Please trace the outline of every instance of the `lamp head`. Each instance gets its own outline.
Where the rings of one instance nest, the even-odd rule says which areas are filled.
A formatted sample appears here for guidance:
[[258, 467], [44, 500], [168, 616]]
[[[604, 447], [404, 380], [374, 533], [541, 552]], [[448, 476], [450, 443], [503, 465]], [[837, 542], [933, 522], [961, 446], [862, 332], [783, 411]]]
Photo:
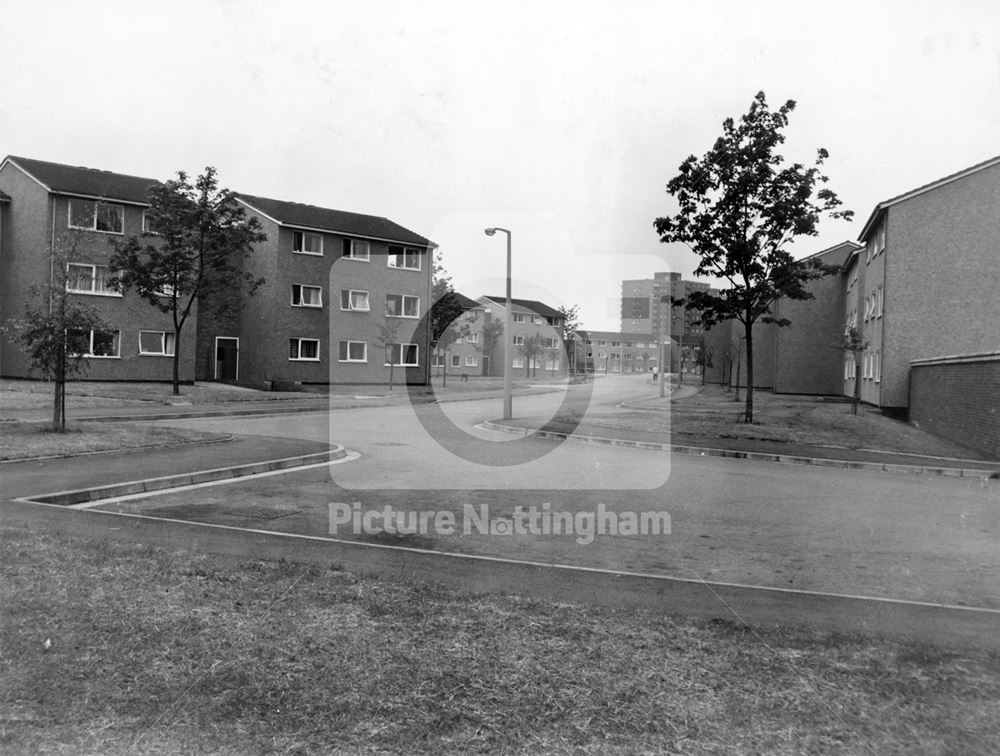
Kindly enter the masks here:
[[491, 237], [495, 235], [496, 231], [496, 228], [488, 228], [483, 231], [486, 235]]

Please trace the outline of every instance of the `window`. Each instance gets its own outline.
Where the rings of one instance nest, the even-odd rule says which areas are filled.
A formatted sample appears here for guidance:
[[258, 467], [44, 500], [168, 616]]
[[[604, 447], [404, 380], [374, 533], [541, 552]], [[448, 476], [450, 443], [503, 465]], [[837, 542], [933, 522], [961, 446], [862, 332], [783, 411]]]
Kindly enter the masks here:
[[400, 317], [415, 318], [419, 317], [419, 297], [406, 295], [398, 295], [388, 294], [386, 297], [386, 315], [392, 317]]
[[318, 339], [292, 338], [289, 341], [289, 361], [319, 361], [319, 345], [320, 343]]
[[522, 335], [514, 335], [512, 341], [513, 345], [518, 346], [523, 346], [525, 342], [525, 337]]
[[72, 199], [69, 202], [69, 227], [74, 228], [109, 233], [124, 234], [123, 226], [124, 208], [119, 205], [114, 205], [90, 200]]
[[468, 343], [479, 343], [479, 333], [475, 332], [474, 333], [470, 333], [465, 336], [465, 341]]
[[546, 369], [554, 371], [559, 369], [559, 359], [549, 359], [546, 365]]
[[560, 325], [561, 317], [546, 317], [545, 320], [548, 326], [559, 327]]
[[619, 347], [621, 346], [621, 342], [619, 341], [612, 341], [611, 344], [612, 347]]
[[881, 373], [881, 355], [880, 351], [877, 351], [874, 356], [874, 383], [880, 383]]
[[513, 313], [513, 323], [524, 323], [529, 322], [530, 316], [523, 313]]
[[171, 284], [164, 284], [155, 292], [156, 296], [168, 298], [173, 298], [175, 293], [175, 287]]
[[321, 234], [302, 231], [293, 231], [293, 239], [292, 252], [303, 254], [319, 255], [323, 255], [323, 238]]
[[884, 289], [880, 287], [876, 292], [875, 317], [881, 317], [883, 313], [883, 299]]
[[512, 361], [512, 368], [524, 368], [524, 357], [514, 357]]
[[389, 246], [388, 267], [412, 270], [421, 270], [421, 250], [414, 248], [395, 246]]
[[322, 291], [321, 287], [308, 285], [292, 284], [292, 306], [322, 308]]
[[546, 348], [556, 348], [560, 347], [560, 339], [556, 338], [546, 338], [544, 341]]
[[67, 268], [67, 279], [66, 288], [67, 292], [93, 294], [107, 296], [123, 296], [111, 288], [110, 283], [113, 276], [108, 266], [95, 265], [78, 263], [68, 263]]
[[140, 355], [162, 356], [170, 356], [174, 355], [175, 347], [175, 334], [161, 331], [139, 331], [139, 351]]
[[114, 358], [120, 357], [120, 331], [116, 330], [110, 331], [73, 331], [70, 335], [72, 345], [71, 349], [74, 354], [82, 355], [87, 357]]
[[369, 311], [368, 291], [352, 290], [341, 290], [341, 309], [353, 311]]
[[478, 356], [466, 356], [465, 361], [465, 367], [474, 367], [478, 366]]
[[607, 341], [605, 340], [599, 340], [597, 343], [598, 346], [607, 346]]
[[451, 355], [451, 367], [456, 368], [461, 366], [461, 355]]
[[339, 341], [339, 361], [344, 362], [367, 362], [367, 343], [355, 341]]
[[401, 366], [418, 366], [418, 345], [410, 343], [397, 343], [390, 345], [390, 361], [392, 365]]
[[364, 261], [370, 261], [370, 245], [368, 241], [353, 239], [343, 239], [343, 252], [342, 256], [345, 258]]
[[443, 355], [433, 354], [432, 357], [432, 367], [442, 367], [445, 363]]
[[152, 228], [149, 216], [149, 210], [144, 210], [142, 217], [142, 229], [144, 233], [149, 234], [158, 234]]

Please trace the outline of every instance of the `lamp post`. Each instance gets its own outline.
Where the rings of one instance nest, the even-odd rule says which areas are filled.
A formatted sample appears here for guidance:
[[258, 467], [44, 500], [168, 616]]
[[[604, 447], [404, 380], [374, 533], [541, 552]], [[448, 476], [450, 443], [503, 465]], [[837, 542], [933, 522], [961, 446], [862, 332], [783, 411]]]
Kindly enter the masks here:
[[511, 278], [511, 231], [506, 229], [492, 226], [484, 231], [487, 236], [494, 236], [497, 231], [506, 234], [506, 306], [504, 340], [505, 340], [504, 353], [503, 419], [508, 420], [512, 418], [512, 323]]

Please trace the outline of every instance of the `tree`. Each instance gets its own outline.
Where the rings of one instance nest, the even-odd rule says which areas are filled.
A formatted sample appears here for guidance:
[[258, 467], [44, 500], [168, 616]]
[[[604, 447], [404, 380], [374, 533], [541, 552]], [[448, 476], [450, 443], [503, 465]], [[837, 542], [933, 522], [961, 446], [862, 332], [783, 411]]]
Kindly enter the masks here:
[[435, 345], [439, 352], [444, 358], [443, 380], [442, 384], [445, 388], [447, 384], [447, 379], [448, 359], [450, 347], [462, 338], [468, 335], [471, 331], [469, 322], [464, 322], [460, 314], [457, 320], [451, 321], [437, 337]]
[[559, 311], [563, 317], [563, 323], [561, 336], [566, 353], [566, 356], [570, 366], [570, 375], [575, 374], [576, 362], [576, 356], [575, 352], [577, 343], [576, 337], [580, 327], [579, 314], [579, 305], [574, 305], [569, 307], [559, 306]]
[[785, 247], [798, 236], [815, 236], [821, 216], [850, 219], [854, 213], [838, 209], [842, 203], [834, 192], [825, 186], [829, 179], [820, 170], [829, 153], [820, 147], [812, 168], [799, 163], [788, 164], [776, 150], [786, 140], [783, 131], [796, 104], [790, 99], [776, 111], [770, 111], [762, 91], [738, 122], [728, 117], [723, 124], [723, 134], [703, 157], [690, 156], [680, 165], [678, 174], [667, 185], [667, 191], [679, 205], [676, 214], [655, 219], [654, 226], [663, 243], [683, 242], [700, 258], [694, 275], [715, 277], [729, 284], [718, 293], [695, 291], [682, 301], [688, 310], [700, 311], [699, 322], [706, 328], [734, 318], [744, 326], [747, 354], [747, 392], [744, 422], [753, 423], [753, 354], [752, 327], [758, 321], [787, 327], [791, 321], [774, 316], [770, 307], [780, 298], [803, 300], [813, 298], [805, 283], [837, 269], [816, 261], [795, 261]]
[[701, 368], [702, 385], [705, 385], [707, 368], [713, 367], [713, 357], [714, 351], [711, 346], [703, 345], [701, 349], [696, 353], [695, 360], [696, 364]]
[[481, 351], [484, 356], [489, 359], [489, 374], [493, 376], [495, 362], [494, 355], [496, 348], [503, 336], [504, 332], [504, 322], [497, 318], [491, 317], [490, 314], [486, 314], [483, 327]]
[[[395, 362], [393, 353], [393, 349], [398, 343], [399, 320], [387, 316], [384, 320], [378, 327], [379, 334], [378, 339], [378, 345], [383, 349], [384, 361], [385, 366], [389, 366], [389, 390], [392, 391], [394, 383], [394, 370]], [[403, 350], [401, 344], [399, 349]]]
[[11, 327], [6, 328], [14, 342], [26, 351], [32, 367], [54, 383], [52, 429], [58, 432], [66, 432], [65, 382], [70, 376], [84, 373], [89, 363], [86, 355], [91, 351], [92, 333], [110, 332], [111, 327], [101, 318], [96, 309], [82, 304], [68, 291], [69, 275], [68, 261], [77, 259], [77, 250], [81, 233], [74, 231], [67, 237], [60, 238], [53, 247], [53, 275], [47, 287], [31, 287], [28, 292], [30, 298], [43, 300], [39, 305], [28, 304], [23, 320], [12, 322]]
[[684, 368], [686, 364], [695, 361], [696, 357], [696, 351], [690, 346], [682, 346], [680, 352], [679, 383], [683, 383]]
[[534, 374], [538, 373], [536, 361], [539, 355], [543, 354], [544, 350], [544, 344], [541, 336], [537, 334], [533, 334], [524, 338], [523, 343], [518, 346], [518, 352], [524, 356], [525, 360], [526, 377], [530, 377], [533, 373], [532, 368], [534, 368]]
[[148, 198], [150, 205], [146, 212], [147, 227], [142, 234], [142, 241], [134, 236], [116, 244], [110, 267], [123, 271], [115, 284], [119, 292], [134, 288], [140, 296], [162, 312], [172, 315], [174, 329], [173, 394], [179, 395], [179, 365], [182, 330], [196, 303], [205, 310], [220, 315], [241, 301], [241, 295], [250, 296], [264, 281], [243, 270], [243, 259], [250, 255], [253, 245], [267, 239], [255, 217], [248, 217], [232, 191], [218, 187], [215, 168], [209, 167], [192, 184], [182, 170], [176, 178], [150, 188]]
[[448, 348], [459, 339], [471, 332], [468, 323], [457, 326], [453, 325], [467, 310], [461, 299], [454, 291], [450, 277], [443, 266], [440, 251], [433, 258], [432, 276], [431, 339], [431, 348], [444, 357], [443, 382], [446, 387]]
[[864, 338], [862, 330], [854, 326], [850, 326], [842, 337], [841, 349], [846, 353], [852, 355], [854, 366], [854, 388], [852, 398], [851, 414], [856, 415], [859, 402], [862, 372], [862, 355], [869, 347], [870, 341]]

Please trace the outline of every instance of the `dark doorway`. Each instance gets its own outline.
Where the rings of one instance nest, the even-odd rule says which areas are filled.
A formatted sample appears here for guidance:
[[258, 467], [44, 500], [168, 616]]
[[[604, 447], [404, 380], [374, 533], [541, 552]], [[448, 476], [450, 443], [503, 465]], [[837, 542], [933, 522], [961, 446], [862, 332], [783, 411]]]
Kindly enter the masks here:
[[239, 343], [238, 338], [216, 337], [215, 380], [225, 382], [236, 382], [238, 378], [238, 365]]

